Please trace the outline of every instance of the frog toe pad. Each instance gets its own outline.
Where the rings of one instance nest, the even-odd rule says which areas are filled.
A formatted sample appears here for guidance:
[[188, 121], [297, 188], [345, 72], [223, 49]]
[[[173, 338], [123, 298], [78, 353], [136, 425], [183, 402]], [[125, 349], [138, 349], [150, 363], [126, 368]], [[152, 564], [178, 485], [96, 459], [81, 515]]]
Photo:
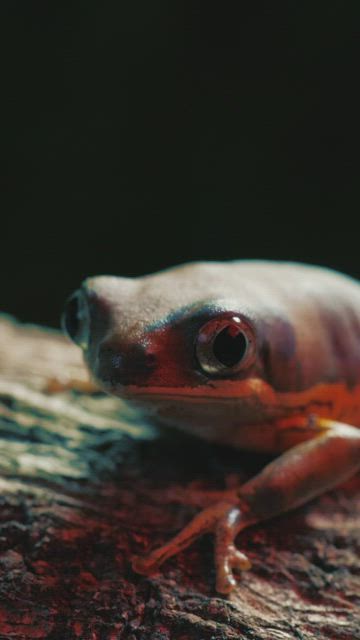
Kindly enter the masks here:
[[216, 588], [219, 593], [228, 593], [237, 585], [232, 570], [247, 570], [251, 566], [247, 557], [235, 547], [234, 540], [239, 530], [246, 526], [239, 507], [227, 502], [220, 502], [203, 510], [181, 531], [171, 540], [145, 557], [134, 556], [132, 562], [133, 569], [138, 573], [147, 575], [155, 572], [164, 561], [189, 546], [193, 541], [204, 533], [211, 532], [215, 533], [215, 560], [217, 577], [216, 582]]

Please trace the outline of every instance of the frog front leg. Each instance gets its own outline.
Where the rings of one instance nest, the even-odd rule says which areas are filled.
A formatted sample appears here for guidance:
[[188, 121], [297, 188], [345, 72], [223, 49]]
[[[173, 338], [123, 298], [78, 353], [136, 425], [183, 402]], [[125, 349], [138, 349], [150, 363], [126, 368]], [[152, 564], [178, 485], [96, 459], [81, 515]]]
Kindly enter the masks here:
[[360, 430], [342, 423], [324, 419], [302, 420], [292, 429], [286, 428], [287, 446], [291, 444], [288, 440], [298, 441], [302, 432], [304, 441], [290, 448], [269, 464], [258, 474], [235, 491], [231, 501], [228, 494], [226, 500], [217, 503], [203, 510], [178, 534], [166, 544], [154, 551], [146, 557], [134, 557], [133, 562], [133, 569], [140, 573], [149, 574], [156, 570], [165, 560], [183, 550], [202, 534], [212, 531], [215, 535], [216, 590], [224, 594], [231, 591], [236, 583], [233, 573], [234, 569], [246, 570], [251, 566], [246, 556], [236, 549], [234, 542], [238, 533], [247, 527], [278, 515], [295, 508], [322, 493], [332, 488], [352, 475], [360, 468]]

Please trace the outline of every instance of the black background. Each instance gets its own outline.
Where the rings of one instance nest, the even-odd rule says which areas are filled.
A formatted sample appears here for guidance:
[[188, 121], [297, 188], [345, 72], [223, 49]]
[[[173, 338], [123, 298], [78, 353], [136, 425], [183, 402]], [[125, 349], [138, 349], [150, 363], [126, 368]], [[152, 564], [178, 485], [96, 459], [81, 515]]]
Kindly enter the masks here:
[[360, 277], [358, 119], [360, 3], [331, 0], [327, 2], [173, 3], [162, 0], [57, 2], [0, 1], [1, 90], [1, 309], [15, 314], [21, 319], [56, 325], [64, 299], [86, 275], [104, 273], [137, 275], [191, 259], [219, 259], [253, 257], [300, 260], [326, 264]]

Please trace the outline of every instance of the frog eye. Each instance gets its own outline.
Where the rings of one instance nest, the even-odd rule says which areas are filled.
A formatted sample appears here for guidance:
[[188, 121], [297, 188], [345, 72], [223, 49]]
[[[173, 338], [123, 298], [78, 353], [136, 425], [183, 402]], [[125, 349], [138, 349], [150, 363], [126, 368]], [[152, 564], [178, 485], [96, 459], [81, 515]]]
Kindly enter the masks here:
[[87, 347], [89, 331], [89, 313], [88, 306], [85, 295], [80, 289], [70, 296], [65, 305], [61, 320], [62, 327], [64, 331], [72, 341], [83, 348]]
[[253, 363], [255, 356], [255, 338], [254, 333], [249, 324], [237, 316], [230, 316], [213, 319], [202, 326], [197, 336], [196, 345], [196, 356], [202, 370], [206, 373], [212, 375], [223, 376], [230, 375], [249, 366]]

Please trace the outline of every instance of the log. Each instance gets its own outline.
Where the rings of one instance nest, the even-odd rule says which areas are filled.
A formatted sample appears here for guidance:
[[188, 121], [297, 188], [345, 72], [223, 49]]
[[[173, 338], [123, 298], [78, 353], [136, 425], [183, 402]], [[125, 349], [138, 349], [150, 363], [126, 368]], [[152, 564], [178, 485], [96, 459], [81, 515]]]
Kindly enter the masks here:
[[119, 399], [108, 397], [90, 384], [78, 350], [56, 331], [23, 325], [4, 315], [0, 320], [0, 470], [1, 498], [0, 525], [0, 640], [25, 640], [41, 638], [52, 640], [238, 640], [360, 640], [360, 476], [295, 511], [245, 531], [239, 536], [238, 545], [252, 560], [252, 569], [241, 576], [236, 590], [227, 597], [221, 597], [214, 591], [213, 537], [205, 536], [179, 555], [166, 562], [159, 573], [148, 578], [133, 573], [129, 560], [134, 553], [141, 554], [169, 539], [196, 513], [203, 496], [214, 497], [224, 486], [225, 478], [248, 477], [264, 464], [264, 458], [210, 445], [172, 431], [161, 433], [139, 422], [137, 415]]

